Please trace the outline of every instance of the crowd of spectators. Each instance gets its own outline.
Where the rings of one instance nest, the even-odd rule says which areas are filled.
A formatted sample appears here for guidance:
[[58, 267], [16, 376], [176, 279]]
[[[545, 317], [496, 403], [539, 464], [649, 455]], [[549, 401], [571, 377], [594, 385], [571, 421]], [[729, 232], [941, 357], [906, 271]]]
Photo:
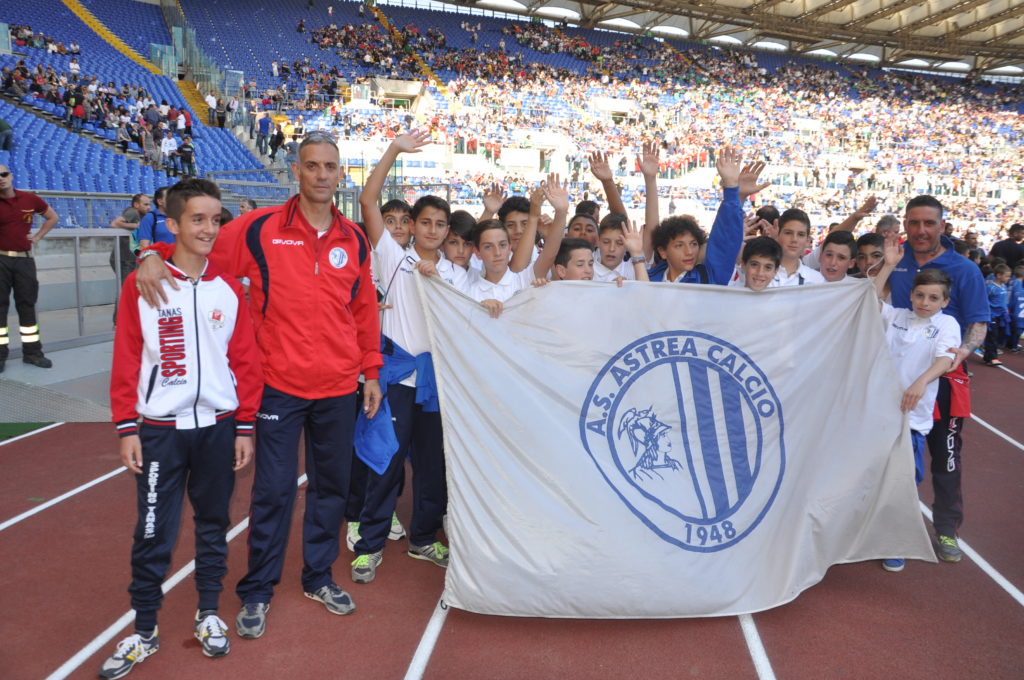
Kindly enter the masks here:
[[66, 46], [62, 43], [41, 32], [34, 32], [29, 25], [11, 24], [9, 28], [11, 43], [19, 47], [23, 47], [46, 50], [48, 53], [64, 55], [77, 55], [81, 53], [80, 47], [77, 42], [73, 40]]
[[163, 100], [157, 102], [143, 86], [123, 82], [119, 87], [114, 81], [102, 82], [94, 75], [58, 72], [53, 67], [40, 64], [31, 66], [22, 58], [12, 67], [4, 66], [0, 72], [0, 91], [20, 98], [27, 95], [57, 107], [65, 125], [73, 131], [80, 132], [84, 129], [113, 130], [115, 142], [123, 153], [132, 148], [141, 153], [144, 161], [156, 169], [165, 169], [175, 174], [180, 168], [195, 174], [194, 153], [190, 138], [192, 134], [192, 114], [186, 107]]

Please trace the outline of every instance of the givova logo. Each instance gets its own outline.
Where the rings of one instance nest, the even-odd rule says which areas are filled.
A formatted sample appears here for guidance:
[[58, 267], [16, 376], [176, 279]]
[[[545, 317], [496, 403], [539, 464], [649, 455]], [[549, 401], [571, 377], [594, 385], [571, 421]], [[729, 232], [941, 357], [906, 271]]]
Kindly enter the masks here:
[[710, 552], [729, 548], [750, 533], [768, 512], [782, 482], [785, 465], [782, 406], [766, 376], [746, 354], [726, 341], [699, 332], [671, 331], [646, 336], [625, 347], [604, 366], [593, 383], [581, 413], [580, 430], [584, 446], [601, 473], [630, 510], [661, 538], [690, 551]]

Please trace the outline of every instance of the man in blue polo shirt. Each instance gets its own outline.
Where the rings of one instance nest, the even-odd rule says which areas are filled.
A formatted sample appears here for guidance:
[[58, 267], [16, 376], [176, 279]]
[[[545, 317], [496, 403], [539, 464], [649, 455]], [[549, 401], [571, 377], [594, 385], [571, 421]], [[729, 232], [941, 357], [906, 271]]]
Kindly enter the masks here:
[[951, 371], [940, 378], [937, 402], [939, 416], [927, 438], [931, 459], [931, 469], [934, 492], [933, 519], [938, 545], [937, 555], [945, 561], [958, 562], [962, 556], [956, 537], [963, 518], [961, 484], [961, 438], [964, 419], [970, 416], [969, 380], [962, 363], [985, 339], [989, 317], [989, 310], [984, 280], [978, 267], [970, 260], [955, 253], [952, 242], [943, 235], [946, 224], [943, 205], [931, 195], [920, 195], [907, 202], [904, 221], [907, 238], [904, 257], [889, 278], [893, 307], [911, 308], [912, 281], [916, 273], [924, 268], [938, 268], [948, 274], [952, 281], [949, 304], [943, 311], [957, 320], [960, 325], [963, 339], [961, 347], [948, 349], [957, 353]]
[[175, 238], [166, 225], [166, 217], [163, 212], [164, 200], [168, 187], [161, 187], [153, 194], [152, 210], [141, 218], [135, 234], [140, 250], [156, 242], [175, 243]]

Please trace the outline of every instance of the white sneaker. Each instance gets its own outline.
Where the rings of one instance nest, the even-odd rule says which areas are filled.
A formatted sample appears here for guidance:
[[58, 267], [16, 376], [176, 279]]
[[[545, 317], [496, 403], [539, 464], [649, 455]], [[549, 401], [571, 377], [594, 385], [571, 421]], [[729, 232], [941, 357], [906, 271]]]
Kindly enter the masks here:
[[158, 631], [154, 630], [153, 634], [148, 639], [137, 633], [131, 635], [119, 642], [114, 653], [104, 662], [99, 671], [99, 677], [114, 680], [125, 676], [131, 671], [135, 664], [139, 663], [157, 651], [159, 647], [159, 638]]
[[397, 517], [397, 513], [393, 513], [391, 520], [390, 531], [389, 529], [388, 539], [395, 541], [405, 538], [406, 532], [403, 526]]
[[346, 543], [349, 550], [353, 552], [356, 543], [360, 540], [359, 529], [360, 523], [350, 521], [347, 526], [346, 539]]
[[226, 655], [230, 650], [230, 645], [227, 636], [227, 626], [216, 614], [209, 614], [200, 619], [200, 612], [197, 611], [194, 629], [194, 636], [201, 643], [203, 654], [208, 657], [214, 658]]

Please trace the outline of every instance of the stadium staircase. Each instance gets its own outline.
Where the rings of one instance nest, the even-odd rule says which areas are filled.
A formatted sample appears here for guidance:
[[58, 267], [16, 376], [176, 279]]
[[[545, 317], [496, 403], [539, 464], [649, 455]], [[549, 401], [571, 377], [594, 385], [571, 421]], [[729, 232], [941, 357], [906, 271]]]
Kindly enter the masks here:
[[63, 4], [97, 34], [101, 37], [112, 47], [153, 74], [162, 75], [161, 71], [116, 35], [90, 11], [77, 0], [62, 0]]
[[[418, 53], [413, 48], [411, 55], [417, 64], [426, 79], [434, 84], [436, 88], [445, 98], [449, 103], [453, 102], [447, 87], [434, 71], [430, 68]], [[391, 36], [396, 49], [401, 49], [402, 42], [400, 35], [390, 22], [385, 14], [375, 4], [368, 7], [379, 22]]]
[[187, 80], [175, 80], [175, 84], [189, 106], [200, 118], [203, 122], [207, 121], [209, 108], [205, 101], [204, 97], [195, 82]]
[[[136, 50], [124, 41], [91, 11], [78, 0], [61, 0], [65, 6], [77, 16], [92, 30], [116, 50], [152, 73], [158, 75], [162, 75], [161, 71]], [[207, 120], [208, 108], [202, 95], [194, 82], [172, 79], [188, 105], [203, 121]]]

